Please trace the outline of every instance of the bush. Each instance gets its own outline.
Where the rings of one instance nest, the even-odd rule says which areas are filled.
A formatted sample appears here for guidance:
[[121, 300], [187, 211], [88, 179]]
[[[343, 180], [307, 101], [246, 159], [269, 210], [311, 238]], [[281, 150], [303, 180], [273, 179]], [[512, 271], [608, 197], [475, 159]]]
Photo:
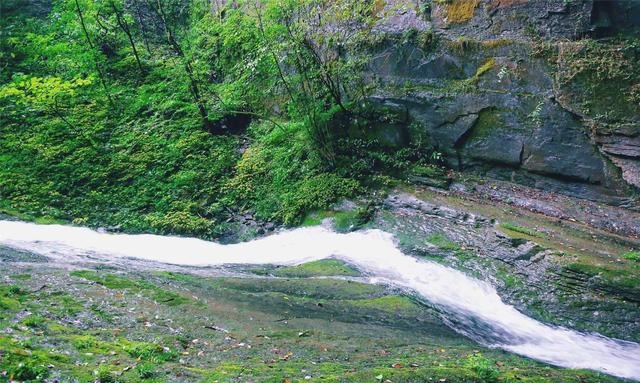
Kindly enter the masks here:
[[30, 315], [24, 319], [22, 323], [26, 326], [32, 328], [40, 328], [44, 326], [46, 321], [43, 317], [36, 315]]
[[498, 369], [492, 361], [484, 357], [479, 353], [467, 356], [467, 360], [465, 363], [465, 367], [473, 371], [476, 377], [480, 382], [487, 383], [497, 382], [500, 373]]
[[632, 251], [625, 253], [621, 256], [624, 258], [631, 261], [640, 262], [640, 252], [638, 251]]
[[44, 366], [31, 361], [28, 361], [23, 363], [19, 363], [15, 370], [12, 371], [15, 380], [20, 381], [26, 381], [41, 380], [48, 375], [48, 369]]
[[153, 377], [156, 373], [156, 367], [155, 365], [151, 363], [145, 362], [146, 363], [141, 363], [136, 366], [136, 370], [141, 379], [148, 379]]
[[254, 144], [243, 155], [236, 167], [236, 174], [228, 183], [225, 189], [229, 194], [227, 203], [231, 205], [249, 205], [259, 218], [276, 220], [290, 225], [299, 223], [306, 211], [325, 208], [337, 200], [355, 195], [359, 188], [359, 184], [356, 180], [325, 172], [321, 158], [314, 150], [303, 123], [288, 123], [279, 128], [275, 128], [263, 125], [254, 126], [252, 132], [256, 137]]
[[114, 374], [109, 368], [109, 367], [105, 365], [101, 365], [94, 373], [99, 383], [117, 383], [118, 380], [116, 378]]
[[300, 181], [295, 185], [294, 189], [283, 195], [281, 215], [282, 219], [285, 223], [296, 223], [302, 218], [304, 213], [309, 210], [315, 210], [326, 208], [329, 204], [342, 198], [353, 195], [358, 189], [359, 185], [357, 181], [340, 177], [334, 174], [324, 173]]

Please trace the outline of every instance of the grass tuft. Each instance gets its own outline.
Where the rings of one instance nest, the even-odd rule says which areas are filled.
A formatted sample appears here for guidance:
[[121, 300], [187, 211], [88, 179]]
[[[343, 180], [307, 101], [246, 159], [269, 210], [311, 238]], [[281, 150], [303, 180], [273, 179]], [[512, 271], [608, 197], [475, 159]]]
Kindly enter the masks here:
[[453, 24], [458, 24], [466, 22], [472, 18], [473, 18], [474, 12], [479, 3], [479, 0], [453, 0], [445, 5], [445, 10], [448, 23]]

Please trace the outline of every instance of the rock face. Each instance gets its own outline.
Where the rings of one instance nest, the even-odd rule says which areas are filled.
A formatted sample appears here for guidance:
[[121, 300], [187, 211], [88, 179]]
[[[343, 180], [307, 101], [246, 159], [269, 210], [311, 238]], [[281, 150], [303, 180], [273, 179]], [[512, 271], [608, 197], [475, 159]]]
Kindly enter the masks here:
[[[405, 253], [437, 261], [488, 281], [498, 288], [501, 298], [536, 319], [589, 332], [593, 331], [619, 338], [634, 341], [640, 340], [640, 323], [638, 314], [640, 309], [640, 286], [637, 282], [639, 266], [619, 259], [619, 252], [613, 244], [621, 238], [601, 232], [594, 240], [588, 225], [572, 223], [578, 221], [598, 224], [602, 217], [590, 207], [599, 205], [614, 222], [624, 222], [638, 230], [639, 214], [627, 210], [563, 196], [558, 206], [581, 206], [575, 211], [577, 220], [568, 217], [561, 220], [545, 218], [521, 208], [512, 209], [502, 202], [494, 201], [492, 208], [481, 195], [485, 193], [467, 194], [463, 205], [459, 203], [460, 192], [446, 191], [420, 193], [420, 198], [404, 193], [393, 193], [383, 201], [381, 210], [373, 216], [374, 226], [396, 235], [399, 246]], [[515, 231], [509, 231], [501, 220], [520, 218], [520, 224], [537, 232], [536, 236], [524, 235]], [[616, 211], [624, 211], [628, 218], [614, 217]], [[628, 245], [637, 246], [638, 242], [630, 237]], [[517, 198], [523, 192], [515, 190], [510, 193]]]
[[387, 38], [375, 48], [369, 68], [378, 85], [374, 99], [381, 105], [404, 108], [421, 127], [417, 133], [425, 136], [442, 153], [451, 167], [585, 198], [619, 205], [634, 206], [629, 197], [640, 188], [640, 52], [637, 35], [640, 28], [640, 3], [599, 1], [452, 0], [443, 2], [418, 2], [407, 0], [387, 0], [379, 12], [378, 31]]

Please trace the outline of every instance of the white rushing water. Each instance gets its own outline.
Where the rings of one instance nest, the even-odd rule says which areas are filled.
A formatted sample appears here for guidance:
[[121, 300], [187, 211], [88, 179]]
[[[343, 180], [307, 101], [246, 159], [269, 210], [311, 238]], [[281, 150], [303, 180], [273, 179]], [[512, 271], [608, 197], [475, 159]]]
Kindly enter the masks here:
[[431, 262], [404, 255], [394, 244], [392, 235], [376, 230], [339, 234], [322, 227], [305, 228], [288, 231], [246, 243], [223, 245], [198, 239], [166, 236], [99, 233], [90, 229], [57, 225], [41, 225], [10, 221], [0, 221], [0, 244], [56, 258], [81, 256], [90, 253], [111, 257], [128, 257], [178, 265], [203, 266], [229, 264], [264, 264], [291, 265], [332, 257], [352, 264], [371, 276], [371, 281], [395, 286], [411, 291], [424, 300], [442, 309], [449, 316], [455, 329], [491, 347], [496, 347], [562, 367], [592, 369], [620, 377], [640, 380], [640, 344], [608, 338], [594, 334], [585, 334], [563, 328], [549, 326], [528, 317], [503, 302], [490, 284], [473, 278], [453, 269]]

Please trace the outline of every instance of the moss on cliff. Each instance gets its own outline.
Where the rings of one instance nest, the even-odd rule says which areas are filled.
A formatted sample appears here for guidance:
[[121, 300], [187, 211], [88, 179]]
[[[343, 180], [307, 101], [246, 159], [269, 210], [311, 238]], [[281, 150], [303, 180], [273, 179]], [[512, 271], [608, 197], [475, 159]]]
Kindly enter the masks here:
[[640, 83], [640, 41], [636, 38], [624, 38], [611, 41], [584, 40], [576, 42], [568, 42], [560, 45], [557, 63], [557, 79], [564, 97], [564, 101], [573, 105], [583, 113], [590, 116], [612, 120], [624, 120], [640, 114], [640, 105], [637, 101], [637, 90]]
[[472, 18], [474, 14], [476, 8], [480, 2], [479, 0], [450, 0], [444, 5], [447, 19], [449, 23], [457, 24], [466, 22]]
[[494, 132], [499, 130], [505, 126], [504, 122], [497, 109], [492, 108], [482, 110], [479, 114], [478, 118], [472, 128], [471, 132], [468, 137], [468, 141], [480, 140], [486, 138]]

